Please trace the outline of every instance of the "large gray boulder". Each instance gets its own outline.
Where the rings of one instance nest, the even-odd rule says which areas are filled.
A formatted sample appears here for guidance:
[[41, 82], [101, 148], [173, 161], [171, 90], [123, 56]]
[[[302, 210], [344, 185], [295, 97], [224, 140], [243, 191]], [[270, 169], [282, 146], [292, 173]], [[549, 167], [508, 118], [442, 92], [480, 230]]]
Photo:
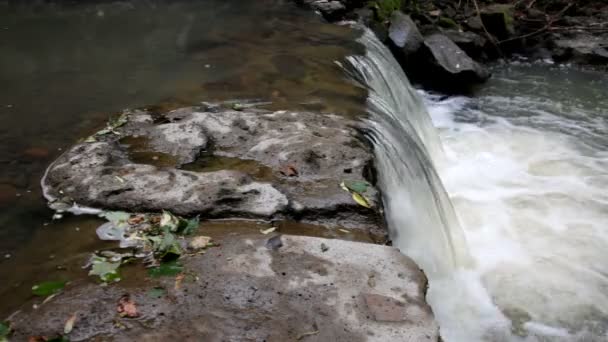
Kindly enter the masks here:
[[424, 43], [427, 53], [433, 64], [437, 69], [433, 75], [443, 82], [458, 82], [460, 86], [465, 86], [471, 83], [484, 82], [490, 75], [488, 71], [470, 57], [451, 40], [443, 34], [436, 33], [425, 38]]
[[88, 207], [143, 212], [166, 210], [185, 216], [199, 215], [203, 218], [249, 218], [306, 220], [321, 224], [369, 230], [384, 236], [378, 193], [371, 183], [365, 194], [372, 209], [357, 204], [349, 193], [341, 188], [340, 183], [345, 180], [374, 182], [371, 149], [360, 137], [355, 122], [333, 115], [316, 113], [211, 107], [189, 107], [155, 115], [142, 111], [128, 113], [128, 123], [112, 132], [78, 144], [65, 153], [50, 166], [42, 182], [46, 197], [56, 206], [56, 202], [73, 203]]
[[[337, 341], [397, 341], [439, 341], [439, 332], [430, 307], [425, 301], [426, 278], [413, 261], [392, 247], [354, 242], [309, 237], [281, 236], [268, 237], [258, 234], [249, 236], [227, 236], [217, 241], [223, 247], [210, 249], [205, 254], [183, 259], [186, 277], [179, 285], [175, 277], [167, 277], [128, 285], [120, 283], [104, 287], [82, 282], [72, 283], [60, 294], [33, 310], [31, 301], [11, 318], [15, 332], [11, 340], [24, 341], [30, 336], [52, 336], [62, 331], [69, 317], [76, 315], [75, 323], [68, 337], [72, 341], [298, 341], [314, 342]], [[126, 294], [136, 306], [139, 318], [120, 317], [117, 313], [117, 301]], [[166, 289], [160, 296], [150, 296], [151, 287]]]
[[391, 16], [388, 36], [391, 44], [406, 58], [416, 53], [423, 44], [424, 39], [413, 20], [407, 15], [399, 11], [395, 11]]

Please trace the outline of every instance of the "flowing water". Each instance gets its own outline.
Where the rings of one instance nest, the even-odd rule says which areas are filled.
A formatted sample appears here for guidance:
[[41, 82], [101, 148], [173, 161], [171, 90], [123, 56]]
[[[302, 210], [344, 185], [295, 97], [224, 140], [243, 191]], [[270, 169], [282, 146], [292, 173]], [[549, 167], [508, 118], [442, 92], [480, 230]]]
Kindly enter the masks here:
[[[608, 332], [608, 193], [608, 76], [566, 68], [531, 65], [497, 67], [495, 76], [474, 98], [458, 97], [445, 98], [422, 93], [416, 94], [388, 51], [368, 32], [360, 40], [367, 48], [366, 55], [348, 57], [356, 79], [370, 87], [368, 121], [378, 160], [378, 170], [394, 244], [417, 261], [429, 278], [428, 299], [440, 324], [445, 341], [606, 341]], [[429, 113], [437, 130], [429, 124]], [[437, 132], [443, 148], [437, 146]]]
[[[313, 12], [297, 9], [290, 1], [266, 0], [152, 1], [148, 0], [59, 5], [51, 3], [0, 3], [0, 112], [0, 285], [0, 315], [7, 315], [30, 296], [30, 287], [39, 280], [88, 278], [80, 267], [91, 251], [107, 245], [98, 240], [94, 231], [100, 222], [96, 217], [70, 216], [55, 222], [41, 197], [38, 183], [46, 166], [67, 147], [102, 126], [109, 117], [123, 109], [144, 106], [153, 111], [210, 101], [239, 98], [271, 101], [269, 108], [329, 112], [364, 120], [377, 157], [377, 166], [393, 243], [416, 260], [429, 276], [428, 299], [440, 324], [442, 336], [448, 342], [502, 341], [605, 341], [608, 337], [608, 172], [608, 76], [545, 65], [496, 65], [494, 77], [473, 97], [443, 97], [414, 90], [388, 51], [369, 33], [324, 23]], [[256, 231], [265, 225], [253, 222], [207, 223], [211, 235], [240, 229]], [[327, 230], [286, 222], [280, 230], [326, 236]], [[349, 83], [336, 61], [348, 65], [347, 70], [365, 88]], [[244, 165], [262, 177], [269, 173], [255, 165]], [[208, 168], [235, 164], [234, 160], [219, 160]]]

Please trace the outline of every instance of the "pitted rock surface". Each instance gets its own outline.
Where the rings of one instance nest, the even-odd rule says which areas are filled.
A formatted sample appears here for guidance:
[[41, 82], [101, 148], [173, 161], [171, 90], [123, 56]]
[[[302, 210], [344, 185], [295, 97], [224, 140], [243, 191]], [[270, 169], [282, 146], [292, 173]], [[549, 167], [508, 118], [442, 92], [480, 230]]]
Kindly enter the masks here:
[[[229, 218], [236, 217], [277, 219], [292, 218], [339, 225], [344, 227], [383, 230], [377, 191], [372, 186], [366, 195], [377, 209], [368, 209], [357, 204], [348, 193], [339, 187], [342, 180], [373, 180], [372, 152], [360, 137], [354, 122], [335, 115], [301, 112], [278, 111], [274, 112], [255, 109], [234, 110], [206, 106], [177, 109], [159, 116], [142, 111], [130, 112], [127, 125], [116, 129], [117, 134], [108, 134], [97, 137], [96, 142], [78, 143], [50, 166], [43, 181], [46, 196], [51, 200], [59, 198], [72, 200], [79, 205], [105, 209], [118, 209], [132, 211], [151, 211], [168, 210], [181, 215], [201, 215], [205, 218]], [[270, 171], [262, 178], [238, 167], [227, 169], [197, 171], [187, 170], [189, 164], [195, 162], [205, 166], [205, 159], [198, 163], [197, 158], [233, 158], [256, 163]], [[147, 150], [169, 155], [174, 162], [170, 165], [135, 162], [123, 138], [145, 139]]]
[[[65, 321], [76, 312], [77, 320], [69, 337], [71, 341], [303, 341], [311, 342], [342, 341], [356, 342], [391, 341], [431, 342], [439, 340], [439, 330], [431, 309], [425, 301], [426, 278], [413, 261], [392, 247], [332, 239], [278, 235], [270, 239], [280, 239], [281, 247], [269, 248], [268, 237], [259, 235], [233, 236], [220, 240], [221, 248], [209, 249], [206, 254], [183, 259], [185, 269], [190, 276], [177, 287], [175, 277], [164, 277], [136, 286], [120, 283], [104, 287], [92, 284], [71, 284], [57, 297], [35, 310], [30, 303], [13, 316], [14, 341], [23, 341], [29, 336], [44, 335], [49, 336], [64, 329]], [[140, 315], [137, 319], [117, 316], [117, 302], [126, 292], [134, 302]], [[150, 296], [149, 291], [154, 286], [166, 289], [166, 293], [159, 298]]]

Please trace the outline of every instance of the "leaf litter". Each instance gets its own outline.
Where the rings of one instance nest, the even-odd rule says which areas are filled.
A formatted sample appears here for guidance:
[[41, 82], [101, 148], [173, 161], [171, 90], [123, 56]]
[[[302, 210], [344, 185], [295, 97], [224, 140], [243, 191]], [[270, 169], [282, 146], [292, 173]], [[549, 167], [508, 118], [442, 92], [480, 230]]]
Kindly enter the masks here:
[[127, 251], [121, 253], [111, 250], [98, 251], [94, 253], [84, 267], [89, 269], [89, 275], [96, 276], [104, 283], [120, 281], [120, 266], [140, 259], [149, 269], [148, 273], [150, 277], [173, 276], [183, 271], [183, 266], [177, 261], [180, 257], [204, 253], [206, 248], [215, 246], [210, 237], [202, 236], [194, 237], [189, 244], [184, 237], [194, 233], [199, 226], [199, 217], [186, 219], [165, 211], [159, 214], [133, 214], [121, 211], [107, 211], [99, 215], [108, 221], [97, 228], [97, 235], [101, 240], [119, 241], [119, 247]]

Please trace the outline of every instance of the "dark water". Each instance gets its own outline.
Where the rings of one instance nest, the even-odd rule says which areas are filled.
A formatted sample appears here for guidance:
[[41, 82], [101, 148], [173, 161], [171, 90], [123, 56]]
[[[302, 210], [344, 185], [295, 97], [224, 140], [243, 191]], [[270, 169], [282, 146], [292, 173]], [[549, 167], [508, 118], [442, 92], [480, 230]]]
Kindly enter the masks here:
[[67, 217], [55, 222], [41, 195], [39, 181], [47, 165], [70, 145], [104, 125], [107, 119], [126, 108], [143, 107], [166, 109], [208, 101], [240, 98], [271, 101], [270, 108], [314, 110], [352, 116], [363, 111], [364, 92], [344, 80], [344, 74], [334, 62], [363, 49], [354, 40], [356, 33], [346, 28], [325, 24], [315, 13], [297, 8], [290, 2], [274, 0], [208, 0], [204, 1], [126, 1], [65, 5], [42, 3], [0, 4], [0, 149], [0, 315], [8, 314], [29, 296], [31, 286], [38, 280], [84, 278], [87, 274], [80, 267], [89, 252], [104, 245], [97, 239], [94, 230], [100, 221], [90, 217]]

